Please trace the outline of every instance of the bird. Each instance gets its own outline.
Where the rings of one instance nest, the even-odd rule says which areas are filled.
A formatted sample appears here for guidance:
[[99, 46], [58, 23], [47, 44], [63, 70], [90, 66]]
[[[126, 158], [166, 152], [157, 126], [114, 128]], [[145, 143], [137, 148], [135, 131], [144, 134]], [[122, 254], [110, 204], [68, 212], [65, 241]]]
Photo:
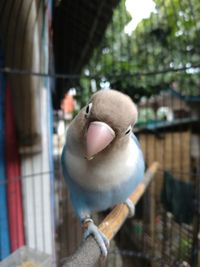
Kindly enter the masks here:
[[97, 227], [91, 217], [93, 213], [103, 211], [113, 207], [118, 204], [122, 203], [126, 203], [130, 211], [130, 215], [134, 215], [134, 205], [129, 199], [130, 194], [132, 193], [143, 178], [145, 166], [143, 154], [138, 140], [133, 132], [133, 128], [137, 120], [138, 114], [137, 108], [135, 104], [129, 96], [117, 90], [110, 89], [108, 90], [99, 90], [92, 95], [87, 105], [83, 107], [69, 125], [66, 135], [65, 143], [63, 147], [61, 159], [63, 174], [65, 181], [70, 193], [70, 199], [75, 212], [83, 226], [87, 225], [83, 234], [83, 238], [87, 239], [89, 235], [93, 235], [101, 250], [102, 256], [106, 257], [108, 252], [109, 242], [106, 236]]

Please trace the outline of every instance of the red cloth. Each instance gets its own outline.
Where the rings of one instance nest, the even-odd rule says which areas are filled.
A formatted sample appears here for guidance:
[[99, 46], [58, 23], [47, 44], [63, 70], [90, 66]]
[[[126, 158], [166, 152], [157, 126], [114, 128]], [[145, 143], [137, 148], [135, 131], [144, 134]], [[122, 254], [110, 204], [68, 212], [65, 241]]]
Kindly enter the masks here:
[[8, 85], [6, 89], [5, 110], [5, 136], [6, 141], [5, 145], [6, 149], [6, 172], [8, 184], [7, 183], [8, 199], [8, 208], [9, 224], [10, 236], [11, 252], [15, 251], [18, 248], [24, 245], [25, 241], [24, 234], [23, 213], [22, 194], [20, 175], [21, 175], [20, 170], [20, 161], [18, 152], [18, 148], [15, 128], [13, 112], [13, 107], [12, 105], [10, 88]]

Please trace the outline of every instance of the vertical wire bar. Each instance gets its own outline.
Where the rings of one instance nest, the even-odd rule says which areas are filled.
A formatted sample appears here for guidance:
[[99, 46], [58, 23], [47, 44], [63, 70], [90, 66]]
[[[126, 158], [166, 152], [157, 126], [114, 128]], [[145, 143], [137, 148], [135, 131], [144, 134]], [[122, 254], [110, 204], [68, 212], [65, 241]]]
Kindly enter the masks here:
[[3, 0], [0, 2], [1, 7], [0, 5], [0, 25], [2, 25], [2, 21], [4, 12], [6, 7], [6, 3], [9, 1]]
[[[39, 2], [37, 19], [36, 20], [37, 22], [40, 35], [40, 45], [39, 43], [40, 51], [40, 65], [43, 71], [44, 71], [44, 63], [46, 59], [45, 56], [44, 48], [45, 42], [44, 38], [45, 32], [45, 16], [46, 16], [45, 12], [46, 12], [45, 8], [46, 4], [45, 5], [45, 0], [43, 0]], [[41, 218], [42, 244], [43, 251], [46, 251], [45, 232], [45, 207], [44, 182], [47, 175], [42, 175], [40, 176], [41, 198], [42, 201], [41, 206], [41, 215], [40, 213]], [[48, 78], [42, 78], [42, 76], [39, 80], [39, 90], [47, 90], [45, 80]], [[44, 151], [41, 152], [41, 156], [40, 167], [42, 172], [43, 172], [45, 168], [45, 164], [43, 155]], [[41, 102], [40, 109], [40, 115], [42, 111], [42, 104]], [[47, 121], [46, 120], [46, 125], [48, 128], [48, 117], [46, 117]], [[45, 103], [45, 107], [47, 110], [48, 104], [49, 103]], [[41, 99], [44, 100], [44, 96], [43, 94], [41, 98], [41, 93], [40, 96]], [[47, 94], [45, 94], [46, 100], [46, 102], [47, 102]], [[43, 130], [42, 126], [41, 125], [42, 132]], [[44, 135], [43, 131], [42, 134], [40, 135]], [[45, 114], [47, 111], [46, 109]], [[43, 139], [42, 142], [44, 142]]]

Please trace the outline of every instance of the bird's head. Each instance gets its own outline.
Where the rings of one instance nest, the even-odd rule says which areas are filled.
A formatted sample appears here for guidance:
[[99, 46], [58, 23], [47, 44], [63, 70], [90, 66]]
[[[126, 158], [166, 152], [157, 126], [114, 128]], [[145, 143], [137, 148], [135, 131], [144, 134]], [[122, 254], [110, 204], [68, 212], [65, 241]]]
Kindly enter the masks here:
[[120, 144], [120, 142], [125, 143], [129, 138], [132, 131], [132, 128], [135, 123], [137, 119], [137, 109], [130, 97], [118, 91], [114, 90], [100, 90], [92, 96], [89, 102], [79, 113], [76, 118], [76, 128], [79, 133], [78, 135], [83, 141], [85, 149], [86, 158], [91, 159], [99, 153], [104, 151], [116, 143]]

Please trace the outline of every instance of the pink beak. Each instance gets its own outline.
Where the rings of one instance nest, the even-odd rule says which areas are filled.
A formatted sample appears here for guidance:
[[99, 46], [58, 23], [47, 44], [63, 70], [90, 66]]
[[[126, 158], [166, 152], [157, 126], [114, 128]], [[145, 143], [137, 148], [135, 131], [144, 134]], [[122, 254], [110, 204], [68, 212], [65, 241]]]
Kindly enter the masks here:
[[86, 140], [87, 157], [88, 159], [92, 159], [92, 157], [101, 151], [109, 145], [114, 138], [115, 137], [115, 133], [113, 129], [107, 124], [103, 122], [95, 121], [90, 123], [87, 133]]

